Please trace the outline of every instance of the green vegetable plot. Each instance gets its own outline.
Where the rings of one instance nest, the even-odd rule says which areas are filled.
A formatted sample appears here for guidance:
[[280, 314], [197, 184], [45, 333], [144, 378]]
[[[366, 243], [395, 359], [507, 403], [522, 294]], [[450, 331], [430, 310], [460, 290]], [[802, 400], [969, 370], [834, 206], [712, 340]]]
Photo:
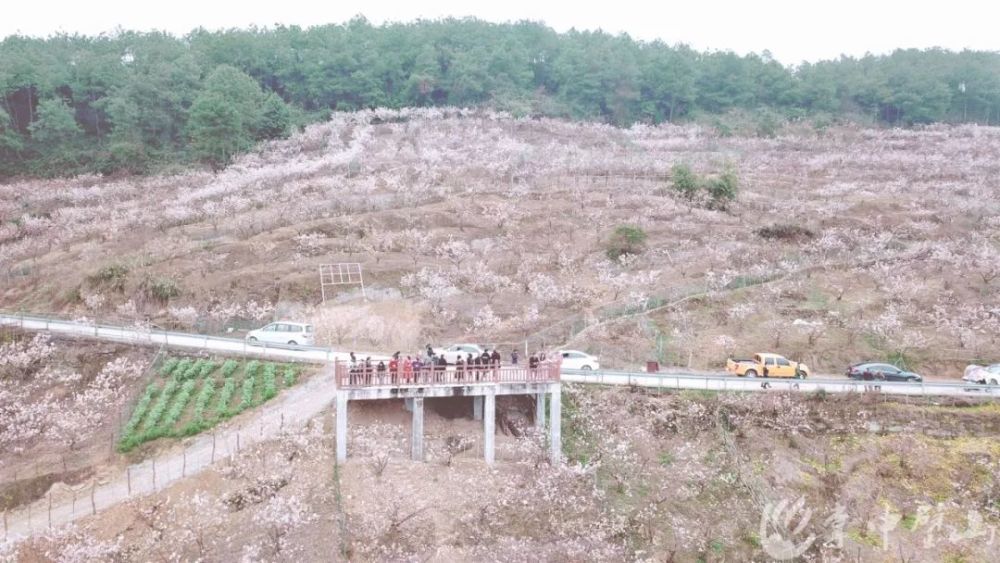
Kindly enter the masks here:
[[290, 387], [297, 382], [299, 371], [297, 366], [251, 360], [245, 363], [232, 359], [227, 359], [221, 363], [207, 359], [195, 359], [184, 357], [170, 357], [163, 361], [157, 372], [159, 376], [149, 384], [137, 401], [131, 415], [122, 430], [117, 450], [125, 453], [146, 442], [165, 437], [182, 437], [191, 436], [211, 428], [216, 424], [275, 397], [281, 389]]

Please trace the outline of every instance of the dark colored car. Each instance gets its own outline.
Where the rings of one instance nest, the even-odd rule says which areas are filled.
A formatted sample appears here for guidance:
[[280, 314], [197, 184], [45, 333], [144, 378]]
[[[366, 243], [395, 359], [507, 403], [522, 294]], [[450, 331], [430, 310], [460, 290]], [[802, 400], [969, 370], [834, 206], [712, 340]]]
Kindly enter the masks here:
[[849, 378], [863, 380], [878, 380], [891, 381], [918, 382], [922, 381], [922, 377], [915, 373], [903, 370], [890, 364], [870, 362], [851, 365], [846, 374]]

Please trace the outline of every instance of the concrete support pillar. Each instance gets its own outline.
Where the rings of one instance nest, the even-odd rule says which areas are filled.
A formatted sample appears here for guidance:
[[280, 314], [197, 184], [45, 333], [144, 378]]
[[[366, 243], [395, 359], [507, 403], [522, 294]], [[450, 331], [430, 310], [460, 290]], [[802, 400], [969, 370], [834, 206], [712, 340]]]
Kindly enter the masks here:
[[553, 386], [550, 398], [550, 442], [551, 448], [550, 459], [552, 464], [557, 464], [561, 462], [561, 384], [558, 383]]
[[540, 431], [544, 430], [545, 424], [545, 401], [546, 393], [538, 393], [536, 396], [536, 403], [535, 426]]
[[494, 449], [495, 439], [495, 395], [491, 394], [478, 398], [482, 400], [483, 408], [481, 413], [484, 424], [484, 458], [487, 464], [493, 465], [495, 458], [495, 453]]
[[423, 443], [424, 435], [424, 398], [412, 398], [412, 423], [411, 446], [411, 456], [413, 461], [424, 461]]
[[483, 404], [484, 400], [483, 396], [473, 396], [473, 414], [474, 420], [483, 420]]
[[338, 391], [336, 399], [336, 458], [338, 462], [345, 462], [347, 457], [347, 429], [348, 407], [348, 391]]

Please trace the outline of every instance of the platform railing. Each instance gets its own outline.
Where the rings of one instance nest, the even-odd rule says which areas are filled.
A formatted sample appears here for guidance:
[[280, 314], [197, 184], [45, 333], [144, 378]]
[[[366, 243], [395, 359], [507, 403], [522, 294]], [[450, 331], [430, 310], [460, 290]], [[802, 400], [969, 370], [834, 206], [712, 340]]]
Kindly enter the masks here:
[[549, 361], [539, 362], [537, 368], [526, 365], [450, 365], [446, 366], [428, 365], [414, 369], [401, 362], [392, 370], [386, 362], [384, 369], [380, 369], [377, 363], [368, 364], [361, 362], [355, 364], [345, 361], [335, 361], [336, 376], [338, 388], [344, 389], [355, 388], [419, 386], [451, 386], [475, 384], [491, 384], [545, 382], [555, 382], [561, 379], [560, 361]]

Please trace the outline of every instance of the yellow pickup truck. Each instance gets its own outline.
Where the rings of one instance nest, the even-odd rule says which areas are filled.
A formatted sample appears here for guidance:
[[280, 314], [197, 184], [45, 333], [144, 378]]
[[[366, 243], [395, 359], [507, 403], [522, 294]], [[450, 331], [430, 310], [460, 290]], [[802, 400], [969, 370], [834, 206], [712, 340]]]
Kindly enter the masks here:
[[791, 361], [780, 355], [769, 353], [757, 353], [750, 359], [738, 359], [728, 358], [726, 366], [727, 372], [743, 377], [755, 377], [804, 378], [809, 376], [809, 368], [804, 364]]

